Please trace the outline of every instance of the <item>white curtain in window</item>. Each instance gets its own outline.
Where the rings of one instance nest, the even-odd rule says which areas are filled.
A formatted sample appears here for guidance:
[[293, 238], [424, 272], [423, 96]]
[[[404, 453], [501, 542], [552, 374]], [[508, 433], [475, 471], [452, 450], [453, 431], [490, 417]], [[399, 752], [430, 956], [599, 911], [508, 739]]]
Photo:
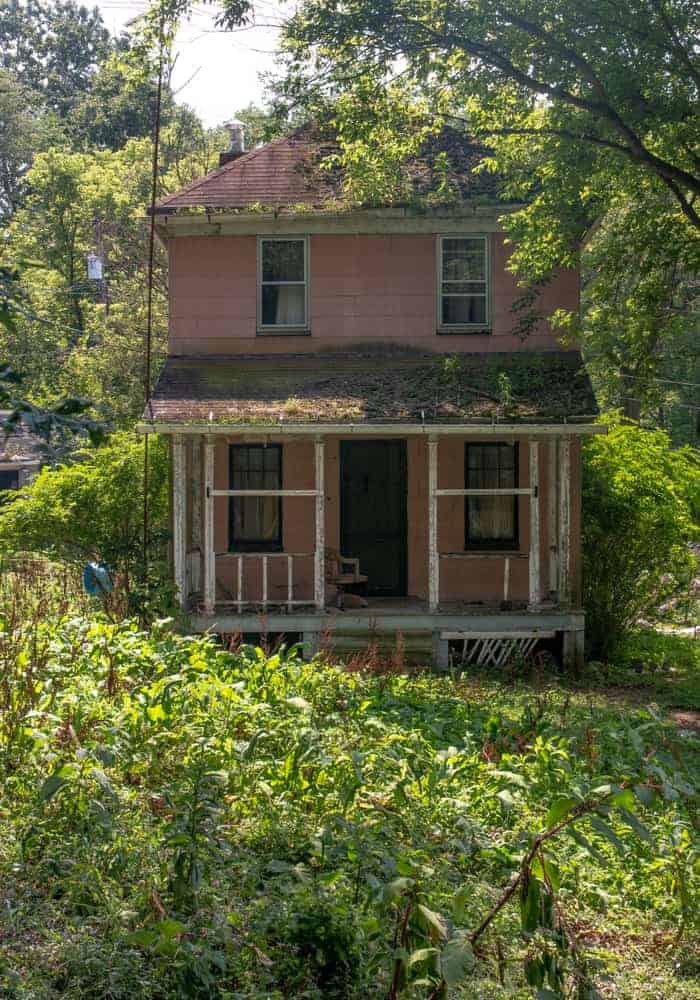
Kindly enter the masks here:
[[305, 321], [304, 286], [277, 286], [273, 288], [276, 294], [275, 323], [281, 325], [303, 325]]

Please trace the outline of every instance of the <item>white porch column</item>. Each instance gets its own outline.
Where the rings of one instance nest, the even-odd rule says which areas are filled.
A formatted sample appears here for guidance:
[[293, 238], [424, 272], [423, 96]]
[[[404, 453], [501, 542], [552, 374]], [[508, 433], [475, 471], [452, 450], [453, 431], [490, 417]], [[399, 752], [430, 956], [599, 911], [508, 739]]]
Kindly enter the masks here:
[[319, 436], [315, 440], [315, 547], [314, 570], [314, 592], [316, 608], [320, 612], [325, 608], [325, 494], [324, 471], [325, 447], [323, 438]]
[[193, 551], [190, 564], [191, 579], [190, 583], [192, 591], [200, 591], [202, 576], [202, 505], [203, 494], [202, 477], [202, 454], [201, 439], [198, 435], [191, 438], [191, 480], [190, 493], [192, 508], [192, 530], [191, 545]]
[[439, 605], [440, 583], [440, 572], [438, 546], [437, 491], [438, 485], [438, 438], [431, 435], [428, 439], [428, 569], [429, 609], [432, 613], [437, 610]]
[[186, 564], [186, 540], [187, 520], [185, 442], [182, 435], [177, 434], [172, 437], [172, 479], [173, 497], [172, 508], [173, 530], [173, 556], [174, 580], [177, 601], [182, 608], [186, 608], [188, 596]]
[[529, 439], [529, 487], [531, 491], [530, 498], [530, 536], [529, 559], [529, 608], [535, 608], [541, 603], [540, 569], [540, 521], [539, 498], [539, 445], [537, 440]]
[[568, 436], [559, 439], [559, 480], [558, 484], [559, 516], [558, 530], [559, 546], [559, 582], [558, 591], [559, 603], [565, 606], [570, 603], [570, 541], [571, 475], [570, 440]]
[[204, 506], [203, 595], [204, 612], [210, 615], [214, 613], [216, 592], [214, 526], [214, 461], [215, 447], [213, 439], [206, 438], [204, 448]]
[[549, 559], [548, 564], [548, 590], [555, 600], [558, 599], [559, 582], [558, 577], [558, 558], [559, 554], [558, 537], [558, 486], [557, 461], [558, 439], [554, 437], [549, 440], [547, 447], [547, 531]]

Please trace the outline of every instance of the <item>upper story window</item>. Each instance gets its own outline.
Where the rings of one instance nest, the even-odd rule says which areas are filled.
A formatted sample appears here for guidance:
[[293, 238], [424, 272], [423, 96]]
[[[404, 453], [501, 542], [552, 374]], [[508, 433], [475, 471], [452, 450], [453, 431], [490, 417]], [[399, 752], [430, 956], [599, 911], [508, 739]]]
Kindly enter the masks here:
[[[465, 507], [465, 549], [518, 549], [518, 496], [505, 494], [487, 495], [467, 496]], [[518, 487], [518, 444], [490, 443], [469, 443], [465, 444], [465, 489], [513, 489]]]
[[308, 240], [304, 237], [261, 237], [258, 241], [258, 328], [260, 332], [290, 333], [305, 332], [308, 328]]
[[483, 235], [467, 236], [439, 236], [439, 252], [438, 269], [439, 279], [438, 302], [438, 326], [441, 331], [448, 332], [487, 327], [490, 321], [489, 296], [489, 284], [488, 237]]

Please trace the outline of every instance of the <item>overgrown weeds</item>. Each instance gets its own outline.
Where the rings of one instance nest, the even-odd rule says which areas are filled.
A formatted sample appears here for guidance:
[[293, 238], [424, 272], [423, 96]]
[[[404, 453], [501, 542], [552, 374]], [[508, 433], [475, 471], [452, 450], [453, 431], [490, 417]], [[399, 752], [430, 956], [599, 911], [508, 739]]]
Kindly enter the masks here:
[[351, 672], [280, 649], [273, 656], [244, 645], [230, 651], [210, 638], [178, 637], [163, 623], [150, 630], [73, 615], [45, 623], [30, 708], [12, 730], [2, 729], [3, 790], [0, 805], [0, 868], [4, 921], [0, 946], [0, 993], [11, 998], [202, 997], [474, 998], [643, 997], [644, 974], [630, 973], [625, 946], [600, 948], [598, 940], [660, 940], [666, 997], [699, 997], [698, 978], [687, 958], [696, 944], [699, 883], [697, 791], [700, 757], [697, 742], [649, 710], [621, 708], [542, 684], [539, 691], [456, 675]]

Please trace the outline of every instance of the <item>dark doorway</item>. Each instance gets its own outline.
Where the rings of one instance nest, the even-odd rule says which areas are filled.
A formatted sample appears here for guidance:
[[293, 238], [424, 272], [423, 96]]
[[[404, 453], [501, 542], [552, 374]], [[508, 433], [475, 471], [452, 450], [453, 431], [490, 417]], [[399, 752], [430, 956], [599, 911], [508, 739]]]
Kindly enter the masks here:
[[342, 555], [360, 559], [360, 572], [368, 577], [367, 593], [374, 596], [406, 596], [407, 579], [407, 535], [406, 512], [407, 493], [406, 444], [403, 440], [341, 441], [341, 482], [340, 533]]

